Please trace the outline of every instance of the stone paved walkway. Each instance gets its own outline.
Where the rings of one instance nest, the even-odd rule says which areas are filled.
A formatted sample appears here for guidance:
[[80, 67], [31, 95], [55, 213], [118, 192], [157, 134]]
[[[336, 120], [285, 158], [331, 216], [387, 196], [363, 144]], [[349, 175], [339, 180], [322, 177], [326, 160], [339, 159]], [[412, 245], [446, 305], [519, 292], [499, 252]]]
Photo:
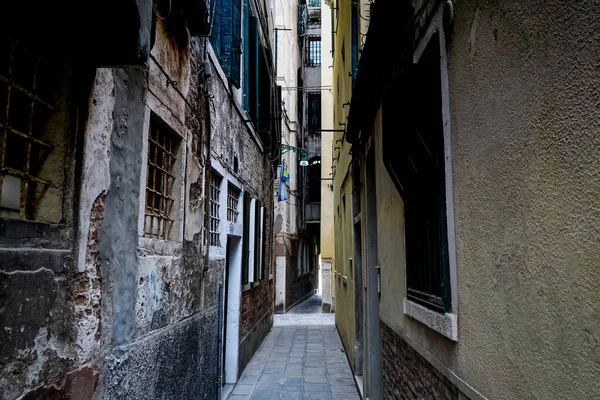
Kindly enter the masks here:
[[[334, 314], [294, 314], [276, 315], [274, 326], [249, 364], [244, 371], [241, 378], [228, 398], [229, 400], [244, 399], [273, 399], [360, 400], [350, 368], [334, 323]], [[314, 297], [306, 302], [314, 301]], [[306, 308], [315, 310], [313, 306]]]

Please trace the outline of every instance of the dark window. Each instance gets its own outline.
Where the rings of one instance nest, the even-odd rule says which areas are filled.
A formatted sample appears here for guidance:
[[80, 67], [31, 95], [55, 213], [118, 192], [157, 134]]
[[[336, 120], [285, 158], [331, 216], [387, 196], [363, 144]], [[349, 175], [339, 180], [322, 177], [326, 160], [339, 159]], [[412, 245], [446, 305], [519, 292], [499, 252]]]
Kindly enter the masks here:
[[215, 6], [214, 21], [211, 36], [211, 41], [213, 49], [225, 74], [236, 88], [240, 88], [241, 44], [242, 46], [241, 35], [241, 0], [215, 0]]
[[222, 177], [213, 170], [210, 174], [209, 206], [209, 246], [220, 246], [220, 202], [219, 204], [221, 181], [222, 183]]
[[[444, 143], [442, 117], [442, 104], [439, 38], [434, 34], [418, 64], [408, 67], [393, 85], [389, 96], [384, 101], [384, 161], [404, 201], [405, 217], [405, 226], [407, 293], [408, 298], [441, 312], [448, 312], [452, 309], [449, 279], [449, 268], [446, 213]], [[397, 93], [404, 93], [399, 100]]]
[[42, 165], [54, 148], [54, 144], [46, 140], [43, 136], [47, 120], [55, 108], [46, 101], [51, 95], [44, 89], [50, 82], [40, 57], [22, 46], [17, 41], [1, 41], [0, 46], [1, 59], [0, 68], [0, 207], [1, 215], [28, 219], [33, 218], [36, 192], [44, 193], [52, 183], [48, 180], [42, 178], [40, 173]]
[[238, 223], [238, 217], [239, 213], [238, 209], [238, 205], [240, 194], [240, 190], [234, 186], [229, 182], [228, 189], [227, 214], [227, 218], [229, 222]]
[[308, 107], [309, 105], [308, 114], [308, 129], [311, 131], [320, 130], [321, 126], [321, 93], [308, 93]]
[[166, 240], [170, 238], [171, 231], [173, 224], [172, 212], [174, 203], [173, 188], [175, 180], [174, 169], [179, 142], [179, 138], [162, 122], [153, 113], [150, 123], [150, 130], [148, 138], [148, 150], [146, 196], [144, 228], [144, 236], [154, 238]]
[[321, 38], [309, 38], [309, 52], [308, 67], [317, 67], [321, 65]]

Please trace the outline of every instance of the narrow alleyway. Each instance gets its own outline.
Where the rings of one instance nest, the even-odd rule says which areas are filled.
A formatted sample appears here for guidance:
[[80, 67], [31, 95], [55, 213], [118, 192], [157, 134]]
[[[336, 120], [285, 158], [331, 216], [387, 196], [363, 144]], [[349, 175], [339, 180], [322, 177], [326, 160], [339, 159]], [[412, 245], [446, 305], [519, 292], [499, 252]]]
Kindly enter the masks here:
[[283, 315], [275, 315], [274, 326], [249, 364], [244, 371], [241, 378], [228, 399], [301, 399], [334, 400], [338, 399], [351, 400], [360, 399], [350, 368], [334, 323], [334, 314], [321, 314], [321, 302], [319, 296], [314, 296]]

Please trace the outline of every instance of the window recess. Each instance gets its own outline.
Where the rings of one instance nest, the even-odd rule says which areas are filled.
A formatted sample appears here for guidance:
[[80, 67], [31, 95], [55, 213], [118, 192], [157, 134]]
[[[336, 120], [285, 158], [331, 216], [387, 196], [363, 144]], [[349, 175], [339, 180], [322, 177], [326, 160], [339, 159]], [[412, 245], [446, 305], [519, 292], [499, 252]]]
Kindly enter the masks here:
[[173, 214], [175, 199], [173, 195], [173, 189], [176, 179], [174, 168], [181, 139], [167, 127], [156, 115], [152, 114], [150, 124], [150, 131], [148, 137], [148, 151], [144, 230], [145, 237], [167, 240], [171, 239], [172, 228], [174, 223]]
[[220, 206], [219, 200], [220, 196], [220, 189], [222, 181], [222, 177], [213, 170], [212, 169], [210, 174], [209, 201], [209, 246], [220, 246]]
[[0, 41], [0, 216], [13, 217], [23, 219], [35, 219], [37, 202], [41, 199], [52, 184], [50, 180], [41, 177], [42, 168], [54, 149], [54, 144], [44, 138], [47, 121], [55, 110], [54, 106], [47, 100], [52, 96], [48, 86], [55, 79], [49, 78], [47, 66], [43, 64], [41, 57], [14, 40]]
[[439, 36], [435, 34], [430, 40], [418, 63], [408, 66], [395, 84], [394, 92], [407, 94], [401, 99], [394, 99], [393, 93], [384, 102], [384, 129], [384, 161], [404, 201], [405, 219], [406, 265], [407, 298], [428, 308], [443, 313], [452, 312], [447, 229], [444, 145], [444, 135], [442, 119], [442, 102]]

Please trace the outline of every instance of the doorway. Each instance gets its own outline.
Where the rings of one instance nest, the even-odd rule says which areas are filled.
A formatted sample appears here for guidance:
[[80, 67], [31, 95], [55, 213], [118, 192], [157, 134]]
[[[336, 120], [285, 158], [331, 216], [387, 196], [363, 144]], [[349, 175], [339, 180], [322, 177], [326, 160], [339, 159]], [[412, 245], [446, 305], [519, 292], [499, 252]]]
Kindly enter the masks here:
[[373, 400], [382, 399], [382, 375], [381, 344], [379, 320], [379, 303], [380, 293], [378, 257], [377, 224], [375, 158], [374, 152], [372, 148], [367, 155], [365, 184], [366, 198], [365, 234], [366, 266], [365, 304], [366, 308], [365, 317], [365, 336], [366, 350], [365, 355], [366, 371], [365, 384], [366, 398]]
[[226, 251], [226, 258], [224, 272], [224, 290], [223, 309], [224, 343], [222, 354], [224, 377], [223, 383], [232, 384], [237, 382], [239, 373], [238, 369], [239, 355], [239, 327], [241, 303], [242, 255], [242, 241], [240, 236], [227, 236]]
[[363, 316], [363, 279], [362, 256], [362, 233], [361, 210], [361, 191], [360, 172], [361, 164], [359, 159], [354, 162], [352, 173], [352, 183], [353, 187], [352, 194], [352, 202], [354, 241], [353, 277], [354, 281], [355, 313], [355, 351], [354, 374], [358, 376], [363, 376], [363, 329], [364, 325]]

